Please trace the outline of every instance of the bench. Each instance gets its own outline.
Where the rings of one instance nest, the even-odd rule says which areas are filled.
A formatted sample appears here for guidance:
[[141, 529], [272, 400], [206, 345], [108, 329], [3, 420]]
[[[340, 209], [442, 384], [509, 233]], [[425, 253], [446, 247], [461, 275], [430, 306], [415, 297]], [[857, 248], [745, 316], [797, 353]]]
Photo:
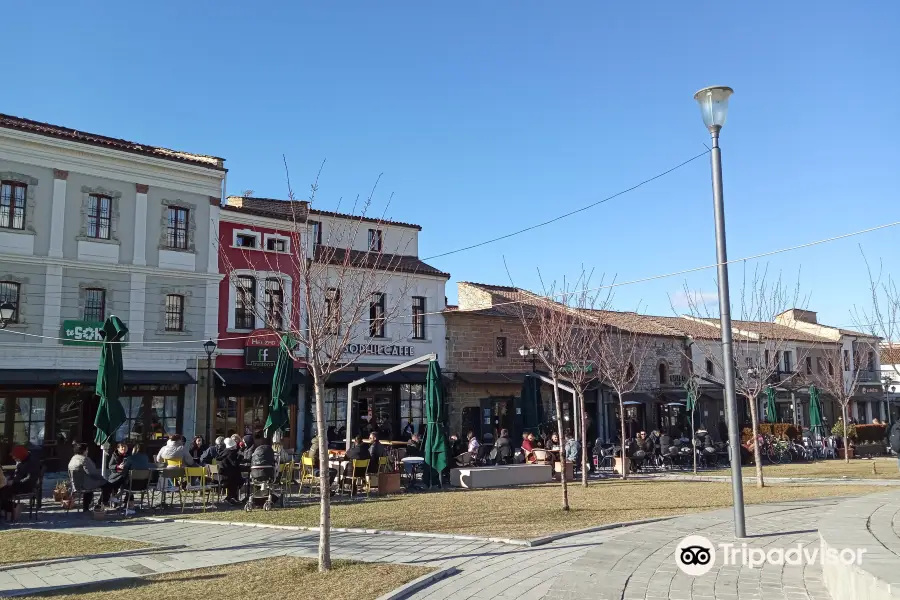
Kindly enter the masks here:
[[549, 465], [507, 465], [503, 466], [454, 468], [450, 472], [451, 486], [471, 489], [493, 487], [501, 487], [528, 484], [550, 483], [553, 479], [553, 467]]

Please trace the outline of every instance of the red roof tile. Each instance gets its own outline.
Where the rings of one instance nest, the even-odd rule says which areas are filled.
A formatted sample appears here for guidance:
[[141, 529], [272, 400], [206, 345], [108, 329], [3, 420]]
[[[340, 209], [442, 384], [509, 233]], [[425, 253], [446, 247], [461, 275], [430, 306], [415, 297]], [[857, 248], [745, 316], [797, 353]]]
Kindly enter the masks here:
[[0, 127], [84, 143], [163, 159], [193, 164], [218, 170], [225, 171], [223, 158], [173, 150], [165, 148], [147, 145], [116, 138], [84, 132], [69, 128], [4, 114], [0, 114]]

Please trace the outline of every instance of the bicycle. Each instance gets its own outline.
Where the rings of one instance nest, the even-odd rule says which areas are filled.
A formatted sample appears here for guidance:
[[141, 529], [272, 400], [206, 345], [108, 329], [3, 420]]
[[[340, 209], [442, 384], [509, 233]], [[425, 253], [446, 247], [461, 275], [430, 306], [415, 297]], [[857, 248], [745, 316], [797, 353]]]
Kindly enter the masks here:
[[771, 464], [786, 464], [792, 462], [791, 443], [786, 440], [776, 439], [768, 437], [764, 440], [765, 455]]

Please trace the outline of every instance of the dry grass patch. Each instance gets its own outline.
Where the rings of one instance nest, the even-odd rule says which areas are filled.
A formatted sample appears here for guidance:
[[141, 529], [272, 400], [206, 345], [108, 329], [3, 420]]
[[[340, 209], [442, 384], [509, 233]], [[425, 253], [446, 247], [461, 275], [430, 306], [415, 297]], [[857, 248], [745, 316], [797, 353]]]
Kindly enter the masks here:
[[88, 535], [59, 533], [48, 531], [27, 529], [0, 532], [0, 564], [10, 564], [113, 552], [118, 552], [148, 548], [153, 545], [140, 542]]
[[[900, 479], [900, 473], [897, 458], [880, 457], [872, 459], [852, 459], [847, 464], [842, 460], [826, 460], [809, 463], [794, 463], [779, 465], [763, 465], [763, 477], [820, 478], [877, 479]], [[755, 477], [754, 467], [743, 467], [743, 477]], [[726, 469], [723, 473], [731, 473]]]
[[[353, 503], [336, 503], [332, 505], [332, 525], [336, 527], [465, 534], [494, 537], [526, 539], [548, 534], [625, 521], [698, 512], [731, 506], [732, 497], [730, 485], [725, 483], [653, 481], [642, 480], [592, 482], [586, 490], [579, 485], [569, 486], [571, 511], [565, 513], [559, 509], [561, 496], [559, 484], [496, 489], [454, 491], [401, 495]], [[874, 486], [830, 486], [777, 484], [761, 490], [745, 485], [745, 502], [763, 503], [836, 496], [853, 496], [883, 490]], [[219, 514], [191, 515], [187, 517], [288, 525], [318, 526], [318, 503], [299, 507], [263, 512], [228, 511]]]
[[216, 596], [232, 598], [252, 598], [275, 597], [285, 600], [313, 598], [327, 598], [331, 600], [368, 600], [376, 598], [433, 570], [426, 567], [372, 563], [356, 563], [336, 560], [330, 573], [318, 573], [316, 561], [308, 559], [279, 557], [263, 560], [152, 576], [147, 578], [124, 580], [66, 589], [24, 598], [63, 600], [156, 600], [162, 598], [198, 598], [209, 597], [212, 591]]

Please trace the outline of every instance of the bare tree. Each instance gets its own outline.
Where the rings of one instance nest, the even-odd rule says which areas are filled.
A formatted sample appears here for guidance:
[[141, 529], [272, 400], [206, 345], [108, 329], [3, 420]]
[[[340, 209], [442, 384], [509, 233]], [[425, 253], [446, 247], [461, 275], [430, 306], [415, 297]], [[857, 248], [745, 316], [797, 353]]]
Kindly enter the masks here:
[[[245, 252], [245, 259], [257, 276], [268, 278], [271, 271], [283, 272], [287, 266], [295, 273], [293, 295], [296, 300], [297, 315], [289, 315], [290, 300], [284, 302], [285, 290], [283, 286], [260, 302], [242, 282], [240, 275], [246, 272], [229, 263], [224, 270], [235, 290], [238, 303], [257, 314], [273, 332], [289, 334], [296, 343], [293, 359], [305, 362], [313, 384], [320, 473], [320, 534], [318, 554], [320, 572], [331, 569], [330, 540], [331, 520], [329, 462], [325, 407], [325, 383], [330, 375], [355, 362], [365, 350], [365, 344], [351, 344], [354, 340], [383, 336], [386, 324], [395, 321], [403, 309], [401, 301], [414, 273], [403, 262], [404, 249], [412, 240], [399, 240], [396, 253], [386, 253], [380, 233], [361, 248], [360, 240], [369, 230], [380, 231], [381, 219], [368, 216], [377, 184], [366, 198], [356, 200], [352, 213], [331, 219], [328, 227], [323, 233], [321, 223], [314, 224], [308, 220], [308, 207], [314, 203], [318, 189], [318, 175], [311, 188], [308, 204], [296, 201], [288, 177], [289, 200], [280, 208], [286, 223], [284, 232], [290, 237], [290, 251], [283, 254], [266, 252]], [[387, 298], [388, 289], [393, 289], [393, 298]], [[348, 397], [347, 411], [353, 410]], [[359, 352], [349, 352], [354, 345]]]
[[865, 337], [852, 343], [852, 350], [845, 350], [840, 343], [832, 344], [822, 348], [826, 366], [817, 375], [816, 379], [824, 391], [834, 399], [841, 409], [843, 428], [842, 434], [844, 449], [845, 462], [849, 462], [849, 405], [863, 374], [866, 370], [863, 367], [866, 363], [868, 353], [871, 347]]
[[552, 381], [558, 435], [560, 440], [560, 447], [562, 510], [569, 511], [568, 489], [566, 473], [565, 438], [564, 419], [559, 387], [560, 379], [568, 375], [567, 362], [572, 355], [573, 337], [581, 337], [572, 334], [578, 329], [573, 327], [573, 321], [580, 319], [579, 315], [569, 308], [567, 303], [580, 296], [580, 292], [567, 289], [564, 283], [561, 293], [557, 293], [554, 285], [544, 289], [544, 295], [540, 296], [519, 290], [520, 300], [519, 309], [525, 337], [529, 346], [537, 350], [537, 355], [546, 368]]
[[[645, 359], [650, 348], [644, 335], [623, 323], [613, 324], [601, 321], [597, 327], [594, 362], [597, 366], [598, 372], [603, 382], [613, 389], [619, 401], [621, 456], [623, 460], [622, 479], [626, 479], [628, 470], [625, 466], [626, 448], [626, 427], [624, 401], [623, 397], [637, 388]], [[630, 313], [620, 313], [621, 317], [626, 318]], [[633, 318], [640, 318], [636, 314]], [[609, 316], [617, 314], [612, 312]]]
[[858, 328], [876, 338], [880, 338], [880, 350], [888, 357], [888, 361], [895, 373], [896, 377], [900, 378], [900, 288], [890, 274], [885, 275], [880, 261], [878, 273], [874, 274], [864, 254], [870, 283], [871, 303], [869, 309], [854, 309], [854, 320]]
[[[724, 357], [720, 334], [709, 338], [702, 336], [692, 338], [693, 346], [699, 349], [703, 357], [712, 363], [713, 369], [704, 377], [724, 386], [724, 360], [731, 360], [734, 367], [736, 394], [744, 397], [749, 405], [751, 420], [751, 435], [758, 488], [764, 487], [761, 451], [758, 441], [759, 419], [759, 399], [768, 387], [788, 384], [798, 374], [797, 370], [783, 368], [785, 352], [790, 352], [794, 360], [791, 366], [803, 364], [809, 348], [796, 342], [798, 333], [790, 327], [775, 322], [777, 317], [791, 308], [799, 308], [801, 304], [798, 285], [791, 289], [783, 284], [780, 277], [771, 282], [767, 281], [767, 271], [756, 269], [749, 282], [745, 273], [740, 296], [739, 318], [732, 320], [733, 336], [732, 357]], [[691, 314], [685, 317], [711, 327], [720, 328], [718, 316], [711, 313], [709, 307], [698, 300], [703, 298], [702, 293], [690, 291], [685, 285], [684, 293]], [[731, 436], [741, 432], [729, 432]]]

